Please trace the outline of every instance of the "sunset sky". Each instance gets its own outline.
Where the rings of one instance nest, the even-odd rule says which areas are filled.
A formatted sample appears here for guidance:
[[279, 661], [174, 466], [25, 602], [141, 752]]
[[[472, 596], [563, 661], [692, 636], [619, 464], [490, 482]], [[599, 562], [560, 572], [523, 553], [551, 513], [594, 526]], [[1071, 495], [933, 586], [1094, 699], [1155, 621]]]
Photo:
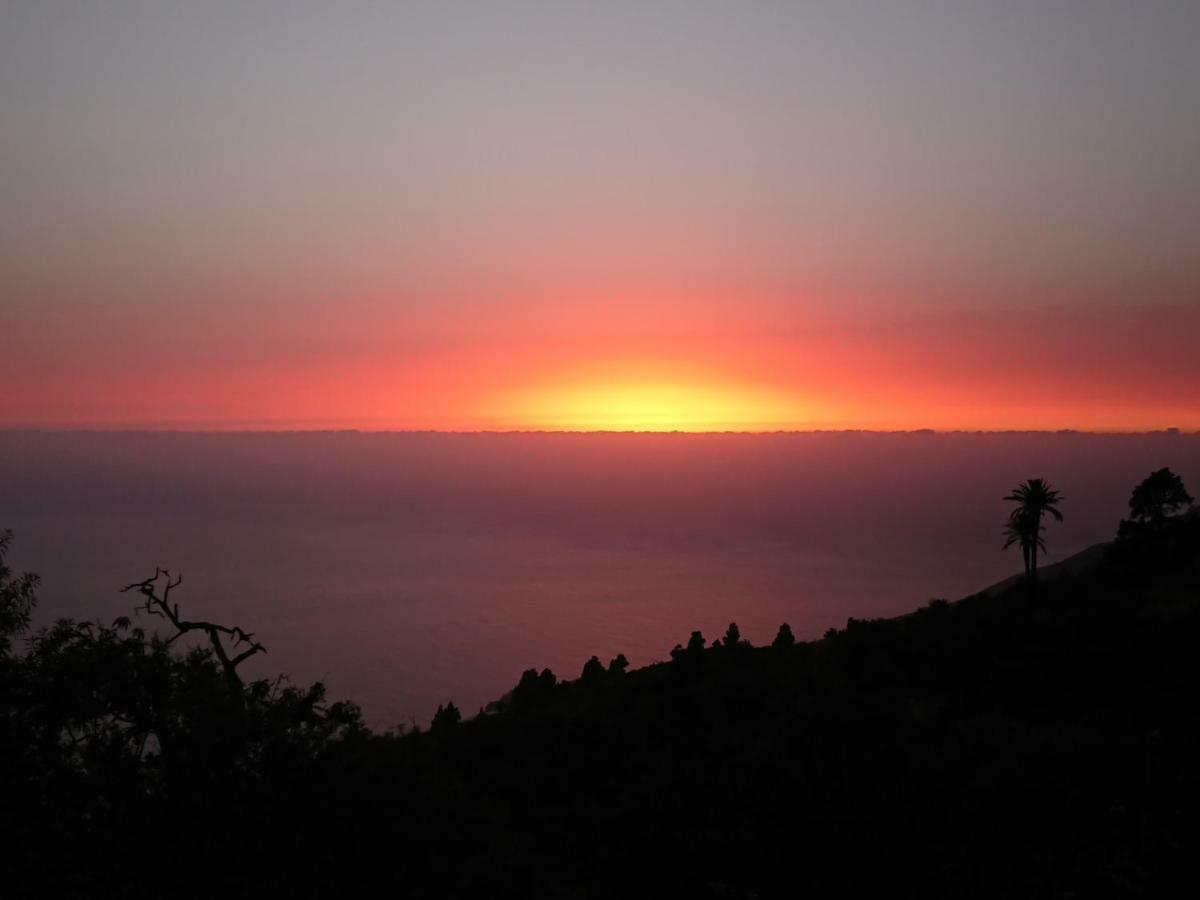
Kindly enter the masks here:
[[0, 427], [580, 429], [1007, 428], [1126, 430], [1200, 426], [1200, 2], [684, 3], [110, 2], [14, 1], [0, 8]]

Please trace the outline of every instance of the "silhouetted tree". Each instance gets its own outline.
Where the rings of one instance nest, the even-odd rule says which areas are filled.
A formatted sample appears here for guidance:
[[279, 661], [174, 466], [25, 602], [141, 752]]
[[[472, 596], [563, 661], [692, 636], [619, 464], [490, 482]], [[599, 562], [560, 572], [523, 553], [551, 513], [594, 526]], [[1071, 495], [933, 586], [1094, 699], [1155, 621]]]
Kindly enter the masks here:
[[445, 706], [439, 705], [435, 714], [431, 722], [431, 731], [436, 732], [441, 732], [454, 727], [460, 722], [462, 717], [460, 712], [453, 702], [448, 702]]
[[741, 648], [747, 648], [750, 646], [749, 641], [743, 640], [741, 637], [739, 628], [735, 622], [731, 622], [728, 627], [722, 642], [722, 644], [725, 648], [733, 650]]
[[524, 671], [521, 678], [512, 693], [512, 699], [517, 705], [533, 703], [546, 696], [552, 691], [558, 681], [552, 671], [547, 668], [539, 672], [535, 669], [529, 669]]
[[[200, 631], [207, 635], [212, 649], [234, 694], [239, 696], [244, 684], [237, 670], [240, 664], [257, 653], [266, 653], [266, 648], [260, 643], [253, 640], [254, 635], [236, 626], [227, 626], [205, 621], [191, 621], [181, 618], [178, 603], [169, 603], [170, 592], [182, 583], [182, 575], [172, 579], [168, 570], [157, 568], [153, 577], [126, 586], [121, 592], [136, 590], [145, 598], [144, 603], [138, 610], [166, 619], [177, 631], [166, 640], [166, 647], [191, 631]], [[226, 648], [222, 635], [232, 639], [232, 647]], [[247, 648], [231, 656], [229, 650], [235, 650], [244, 644]], [[164, 580], [161, 596], [157, 593], [160, 579]]]
[[608, 667], [608, 671], [610, 675], [623, 675], [630, 664], [624, 654], [619, 654], [611, 660]]
[[701, 658], [706, 648], [706, 643], [701, 631], [692, 631], [686, 648], [677, 644], [670, 653], [673, 660], [694, 659], [692, 660]]
[[1003, 499], [1018, 503], [1017, 509], [1010, 515], [1009, 525], [1015, 525], [1019, 533], [1015, 539], [1022, 542], [1023, 552], [1027, 545], [1029, 556], [1027, 573], [1030, 583], [1036, 583], [1039, 549], [1044, 550], [1044, 543], [1041, 538], [1043, 515], [1048, 513], [1060, 522], [1064, 518], [1057, 507], [1063, 499], [1059, 491], [1055, 490], [1044, 479], [1034, 478], [1019, 484], [1015, 490]]
[[532, 668], [524, 670], [517, 684], [511, 692], [511, 701], [513, 705], [518, 706], [528, 705], [534, 702], [541, 692], [538, 680], [538, 671]]
[[785, 622], [780, 626], [776, 635], [772, 643], [772, 647], [778, 649], [785, 649], [791, 647], [795, 644], [795, 638], [789, 624]]
[[582, 671], [580, 681], [586, 684], [594, 684], [602, 680], [605, 674], [605, 670], [603, 665], [597, 656], [593, 655], [584, 665]]
[[11, 652], [12, 639], [23, 632], [29, 626], [32, 609], [35, 603], [35, 591], [39, 581], [38, 576], [28, 573], [18, 576], [13, 576], [5, 561], [13, 536], [12, 531], [6, 530], [0, 533], [0, 658]]
[[1036, 525], [1036, 531], [1032, 518], [1023, 509], [1019, 508], [1012, 511], [1004, 530], [1005, 542], [1002, 549], [1006, 549], [1018, 543], [1023, 555], [1024, 573], [1027, 578], [1031, 577], [1031, 568], [1034, 556], [1033, 551], [1035, 546], [1045, 553], [1045, 544], [1041, 534], [1044, 530], [1044, 526]]
[[[357, 706], [347, 703], [326, 704], [324, 686], [294, 687], [281, 678], [244, 683], [227, 672], [244, 659], [242, 652], [218, 661], [212, 644], [196, 646], [182, 653], [176, 639], [188, 631], [211, 629], [253, 643], [240, 629], [182, 620], [177, 604], [166, 605], [151, 579], [141, 583], [148, 604], [178, 627], [172, 636], [149, 635], [123, 615], [109, 624], [62, 619], [32, 635], [20, 657], [0, 653], [0, 694], [10, 693], [0, 704], [1, 744], [9, 742], [21, 748], [23, 770], [32, 783], [75, 784], [81, 805], [74, 814], [101, 820], [116, 793], [134, 784], [143, 798], [180, 791], [205, 792], [215, 783], [226, 784], [273, 769], [306, 766], [333, 742], [364, 732]], [[0, 603], [6, 637], [27, 627], [36, 578], [13, 579], [6, 570], [0, 576]]]
[[1131, 519], [1135, 522], [1157, 526], [1165, 520], [1190, 508], [1194, 499], [1186, 490], [1181, 478], [1168, 468], [1163, 468], [1155, 471], [1138, 485], [1134, 490], [1129, 501]]

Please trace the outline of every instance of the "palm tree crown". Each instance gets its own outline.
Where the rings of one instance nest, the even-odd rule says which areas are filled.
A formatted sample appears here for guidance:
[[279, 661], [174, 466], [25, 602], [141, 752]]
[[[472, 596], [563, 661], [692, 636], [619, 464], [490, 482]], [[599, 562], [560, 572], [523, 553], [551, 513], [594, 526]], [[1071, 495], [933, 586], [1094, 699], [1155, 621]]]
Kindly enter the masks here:
[[1022, 513], [1033, 515], [1039, 522], [1043, 513], [1048, 512], [1058, 521], [1063, 521], [1063, 515], [1056, 507], [1064, 499], [1059, 491], [1051, 487], [1048, 482], [1040, 478], [1034, 478], [1019, 484], [1015, 490], [1003, 499], [1017, 502]]

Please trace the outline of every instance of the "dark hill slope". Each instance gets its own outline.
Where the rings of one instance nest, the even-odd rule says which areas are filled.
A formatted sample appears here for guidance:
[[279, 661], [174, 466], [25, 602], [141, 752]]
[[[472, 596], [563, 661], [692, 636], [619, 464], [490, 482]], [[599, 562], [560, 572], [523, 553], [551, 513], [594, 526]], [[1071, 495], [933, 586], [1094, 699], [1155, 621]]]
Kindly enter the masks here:
[[527, 684], [495, 715], [372, 746], [373, 762], [346, 793], [330, 799], [317, 821], [356, 821], [331, 849], [339, 859], [350, 849], [362, 867], [412, 851], [411, 880], [440, 872], [433, 893], [560, 896], [637, 896], [652, 890], [711, 896], [867, 896], [874, 892], [930, 896], [1057, 896], [1132, 895], [1161, 889], [1188, 867], [1200, 795], [1200, 716], [1196, 664], [1200, 634], [1200, 521], [1193, 518], [1152, 542], [1119, 545], [1080, 576], [1064, 574], [1031, 596], [1023, 587], [927, 607], [901, 619], [851, 623], [822, 641], [784, 649], [735, 647], [683, 653], [671, 663], [554, 686]]
[[[1039, 567], [1038, 578], [1040, 582], [1052, 581], [1065, 575], [1078, 576], [1103, 561], [1112, 545], [1112, 542], [1101, 542], [1090, 546], [1056, 563]], [[986, 589], [983, 593], [993, 597], [1020, 584], [1025, 576], [1018, 574], [1005, 579]]]

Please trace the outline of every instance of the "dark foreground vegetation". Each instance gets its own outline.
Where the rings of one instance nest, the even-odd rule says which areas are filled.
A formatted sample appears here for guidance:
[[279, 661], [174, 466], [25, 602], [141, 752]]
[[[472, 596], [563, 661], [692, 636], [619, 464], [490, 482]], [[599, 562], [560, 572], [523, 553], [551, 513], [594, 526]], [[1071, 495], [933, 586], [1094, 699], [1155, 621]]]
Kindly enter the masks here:
[[[816, 642], [799, 643], [785, 625], [772, 647], [750, 648], [732, 628], [716, 643], [696, 634], [665, 663], [629, 672], [624, 660], [590, 660], [572, 682], [532, 670], [485, 714], [464, 721], [452, 704], [441, 709], [429, 730], [374, 735], [363, 727], [353, 704], [327, 704], [321, 688], [241, 680], [237, 666], [261, 645], [241, 629], [187, 619], [165, 574], [131, 586], [143, 614], [108, 625], [67, 623], [26, 635], [37, 580], [0, 568], [0, 844], [8, 861], [0, 881], [5, 896], [334, 896], [368, 888], [382, 896], [638, 897], [911, 896], [972, 897], [1162, 896], [1193, 883], [1200, 792], [1200, 519], [1179, 504], [1150, 503], [1145, 488], [1104, 559], [1082, 574], [1027, 579], [1002, 593], [934, 603], [898, 620], [856, 621]], [[1013, 520], [1036, 542], [1038, 526]]]

